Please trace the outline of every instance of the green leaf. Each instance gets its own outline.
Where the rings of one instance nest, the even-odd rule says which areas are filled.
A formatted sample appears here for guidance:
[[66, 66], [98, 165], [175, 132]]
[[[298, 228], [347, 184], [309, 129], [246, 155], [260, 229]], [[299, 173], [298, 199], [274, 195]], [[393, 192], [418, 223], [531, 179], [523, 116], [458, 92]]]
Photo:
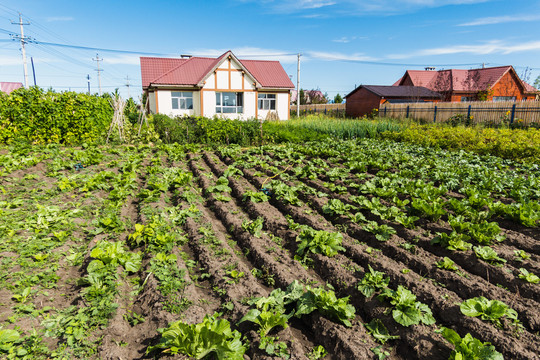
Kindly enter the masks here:
[[413, 307], [405, 306], [397, 308], [392, 311], [392, 315], [395, 321], [400, 324], [407, 327], [407, 326], [419, 324], [421, 316], [421, 312]]
[[18, 331], [10, 329], [0, 329], [0, 345], [3, 345], [14, 342], [19, 339], [20, 335]]

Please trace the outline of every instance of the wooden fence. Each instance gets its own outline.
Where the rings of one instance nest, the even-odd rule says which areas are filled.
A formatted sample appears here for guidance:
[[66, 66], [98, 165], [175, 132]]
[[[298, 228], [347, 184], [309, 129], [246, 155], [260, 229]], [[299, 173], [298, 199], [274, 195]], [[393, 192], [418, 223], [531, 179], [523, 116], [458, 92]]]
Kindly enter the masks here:
[[431, 103], [427, 102], [421, 103], [382, 104], [379, 110], [379, 116], [400, 119], [409, 118], [429, 122], [443, 122], [454, 116], [459, 115], [466, 119], [472, 116], [471, 122], [477, 124], [484, 124], [519, 123], [525, 126], [530, 126], [531, 124], [540, 125], [540, 101], [523, 101], [519, 102], [511, 101], [506, 101], [502, 102], [447, 102]]
[[[300, 115], [315, 114], [324, 114], [329, 116], [340, 117], [345, 117], [345, 103], [341, 104], [322, 104], [304, 105], [300, 105]], [[290, 110], [292, 115], [296, 115], [296, 111], [297, 109], [296, 105], [291, 105]]]

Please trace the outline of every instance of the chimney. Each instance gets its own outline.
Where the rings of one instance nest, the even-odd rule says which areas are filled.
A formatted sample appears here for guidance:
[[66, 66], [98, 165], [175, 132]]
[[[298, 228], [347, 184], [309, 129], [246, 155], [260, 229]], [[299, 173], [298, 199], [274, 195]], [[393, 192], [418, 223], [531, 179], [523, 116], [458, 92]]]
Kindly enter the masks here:
[[425, 67], [425, 70], [428, 71], [433, 71], [437, 68], [433, 67]]

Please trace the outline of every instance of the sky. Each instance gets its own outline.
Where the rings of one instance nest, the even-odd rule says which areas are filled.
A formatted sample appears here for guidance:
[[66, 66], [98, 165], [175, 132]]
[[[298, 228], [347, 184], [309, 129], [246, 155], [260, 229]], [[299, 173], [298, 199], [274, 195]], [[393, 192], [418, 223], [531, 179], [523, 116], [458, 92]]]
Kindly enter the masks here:
[[300, 54], [300, 88], [321, 90], [332, 98], [338, 93], [344, 96], [360, 85], [393, 85], [408, 69], [417, 70], [429, 66], [438, 69], [460, 69], [512, 65], [520, 76], [532, 84], [540, 74], [540, 0], [238, 0], [218, 1], [208, 0], [147, 1], [0, 0], [0, 81], [24, 82], [20, 37], [19, 12], [22, 17], [24, 36], [30, 38], [25, 46], [28, 61], [29, 85], [34, 85], [32, 61], [37, 85], [43, 88], [88, 92], [88, 74], [92, 93], [98, 93], [98, 57], [102, 92], [113, 92], [117, 87], [122, 96], [138, 98], [142, 91], [139, 56], [177, 57], [182, 54], [216, 57], [230, 49], [239, 59], [279, 60], [295, 85], [297, 81], [297, 54]]

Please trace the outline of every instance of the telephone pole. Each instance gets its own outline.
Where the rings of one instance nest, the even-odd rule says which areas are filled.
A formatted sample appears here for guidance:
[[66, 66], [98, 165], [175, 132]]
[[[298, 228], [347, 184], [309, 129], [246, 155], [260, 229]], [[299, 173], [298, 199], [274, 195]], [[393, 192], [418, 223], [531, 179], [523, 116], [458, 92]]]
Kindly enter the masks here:
[[30, 23], [29, 22], [23, 23], [22, 19], [22, 15], [23, 14], [19, 13], [19, 22], [12, 22], [14, 21], [10, 22], [15, 25], [20, 25], [20, 35], [15, 34], [11, 36], [16, 40], [20, 40], [21, 44], [21, 49], [23, 61], [24, 73], [24, 84], [25, 88], [28, 88], [28, 76], [27, 63], [26, 56], [25, 45], [30, 38], [31, 37], [25, 37], [24, 34], [24, 30], [23, 26], [26, 25], [30, 25]]
[[301, 55], [299, 52], [297, 55], [297, 98], [297, 117], [301, 116], [300, 115], [300, 59]]
[[102, 70], [100, 69], [99, 64], [100, 61], [103, 61], [103, 58], [100, 59], [98, 54], [96, 54], [96, 58], [94, 60], [94, 58], [91, 60], [96, 61], [97, 65], [97, 69], [96, 69], [98, 77], [98, 81], [99, 93], [100, 97], [102, 95], [101, 82], [101, 76], [100, 74]]
[[125, 86], [127, 87], [128, 91], [128, 100], [131, 96], [130, 95], [130, 85], [131, 87], [129, 80], [129, 76], [126, 76], [126, 82]]

